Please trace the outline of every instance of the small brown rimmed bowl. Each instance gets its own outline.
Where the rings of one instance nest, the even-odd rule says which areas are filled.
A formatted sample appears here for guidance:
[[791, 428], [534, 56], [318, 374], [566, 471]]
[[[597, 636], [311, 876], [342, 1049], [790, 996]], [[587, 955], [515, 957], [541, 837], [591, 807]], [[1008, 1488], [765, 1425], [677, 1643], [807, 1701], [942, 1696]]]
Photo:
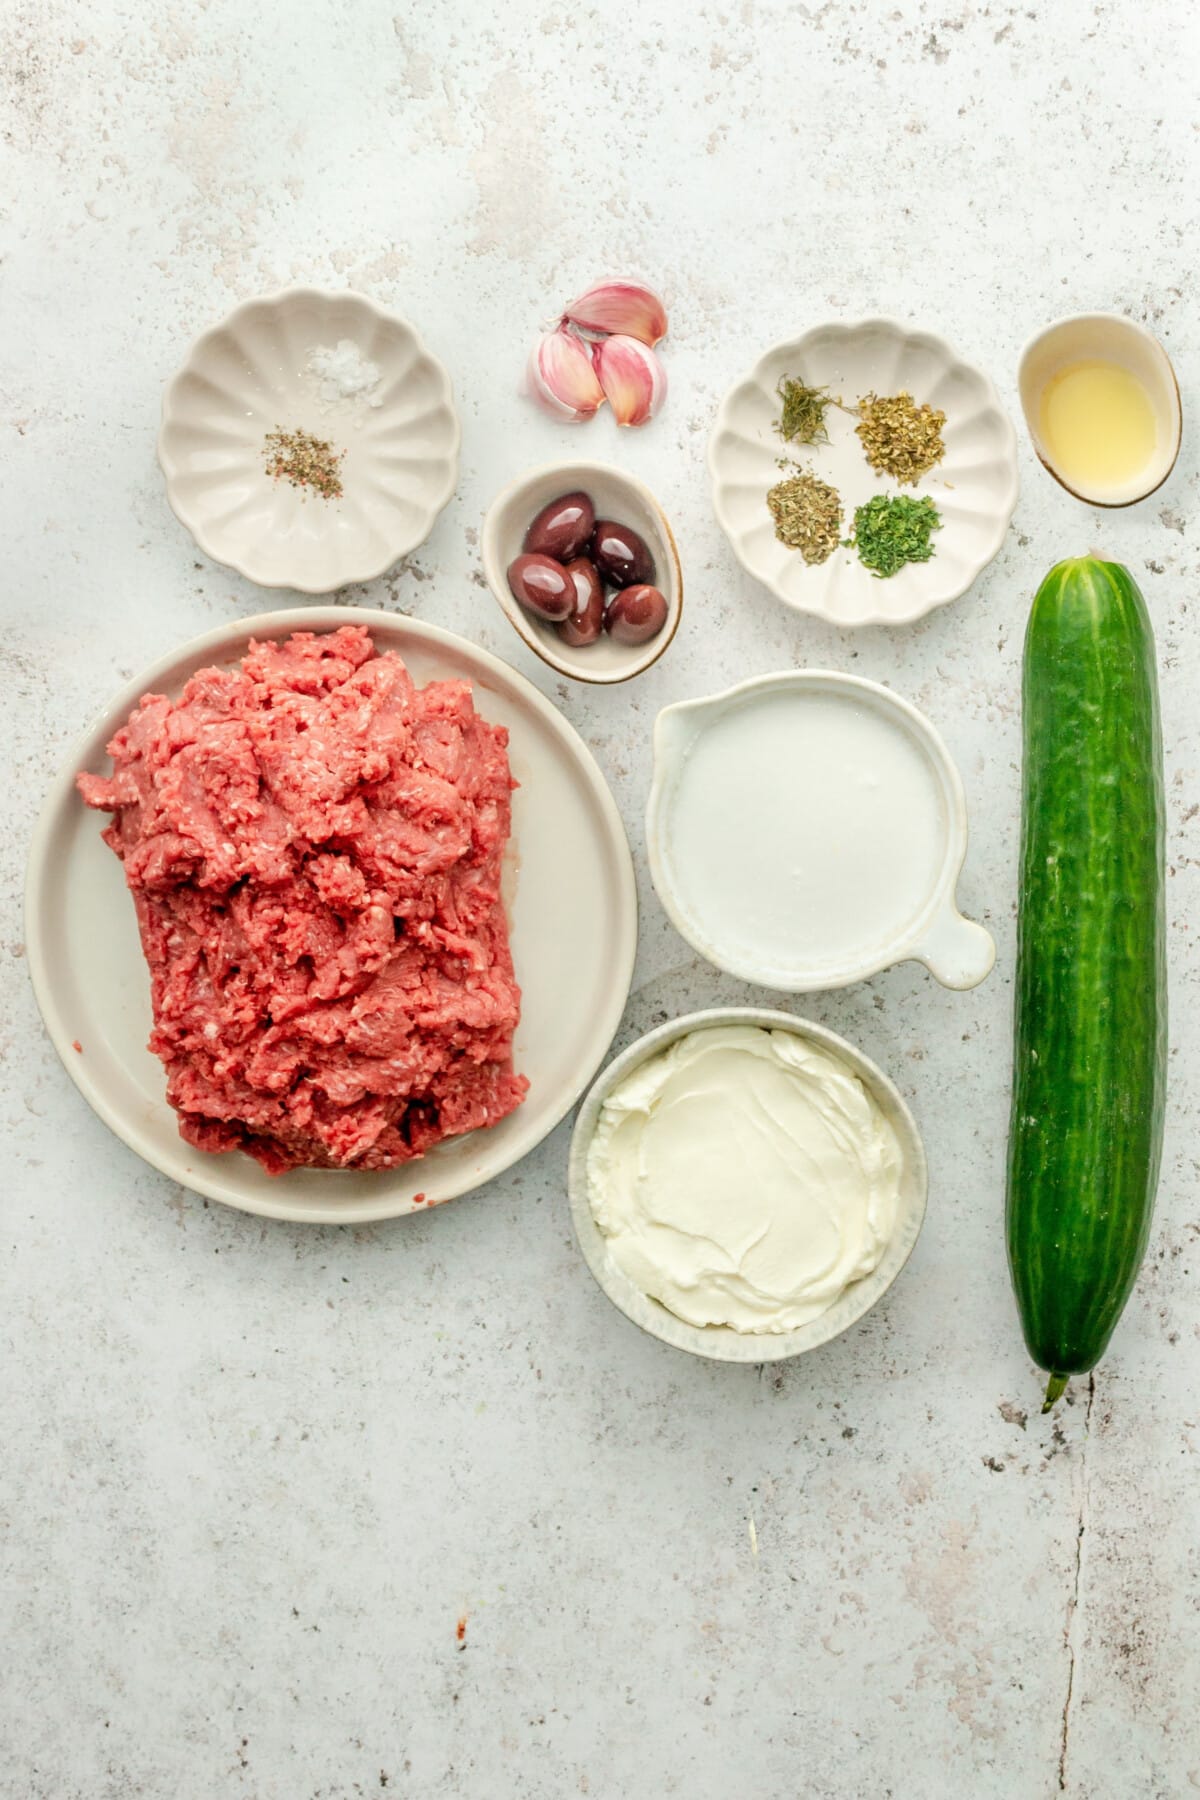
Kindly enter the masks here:
[[[658, 660], [672, 641], [681, 619], [683, 592], [682, 573], [673, 533], [661, 506], [643, 482], [609, 465], [592, 462], [564, 462], [531, 469], [506, 486], [491, 504], [484, 521], [482, 543], [484, 571], [495, 598], [519, 637], [549, 666], [574, 679], [595, 684], [618, 684], [638, 675]], [[605, 634], [594, 644], [582, 647], [569, 646], [551, 625], [532, 616], [517, 603], [507, 583], [507, 568], [522, 551], [524, 537], [534, 518], [551, 500], [579, 489], [589, 494], [598, 518], [612, 519], [633, 528], [643, 537], [655, 563], [655, 584], [667, 600], [667, 620], [660, 634], [638, 645], [621, 644]]]
[[[1160, 341], [1142, 325], [1119, 315], [1092, 313], [1063, 317], [1028, 341], [1018, 364], [1018, 386], [1027, 428], [1039, 461], [1066, 491], [1087, 504], [1117, 509], [1144, 500], [1166, 482], [1179, 455], [1182, 433], [1182, 409], [1178, 383], [1171, 363]], [[1107, 362], [1123, 367], [1144, 386], [1156, 416], [1157, 440], [1154, 456], [1137, 476], [1121, 487], [1083, 488], [1070, 483], [1056, 465], [1040, 431], [1040, 401], [1046, 385], [1066, 368], [1086, 361]]]

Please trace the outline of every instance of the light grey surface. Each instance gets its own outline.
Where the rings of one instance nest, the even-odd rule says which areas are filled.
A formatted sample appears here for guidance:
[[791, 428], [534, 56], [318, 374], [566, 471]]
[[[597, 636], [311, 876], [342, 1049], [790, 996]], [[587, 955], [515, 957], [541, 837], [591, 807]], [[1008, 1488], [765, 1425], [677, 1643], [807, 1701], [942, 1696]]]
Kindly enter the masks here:
[[[2, 11], [0, 499], [5, 525], [3, 744], [16, 765], [4, 859], [3, 1453], [0, 1470], [5, 1646], [0, 1686], [0, 1788], [17, 1800], [252, 1795], [258, 1800], [336, 1800], [385, 1792], [427, 1797], [892, 1796], [1181, 1797], [1200, 1785], [1195, 1503], [1197, 1472], [1197, 914], [1196, 193], [1193, 13], [1181, 4], [684, 6], [576, 10], [550, 0], [456, 7], [181, 0], [157, 9], [15, 0]], [[140, 663], [264, 598], [200, 557], [167, 510], [153, 455], [159, 393], [192, 336], [241, 297], [298, 279], [351, 283], [410, 316], [451, 371], [465, 424], [460, 492], [410, 566], [351, 596], [470, 633], [532, 675], [591, 739], [638, 841], [644, 937], [625, 1037], [679, 1010], [763, 997], [698, 965], [666, 923], [646, 882], [639, 823], [656, 708], [780, 666], [837, 666], [889, 681], [931, 715], [963, 770], [974, 829], [960, 900], [998, 936], [998, 969], [977, 992], [952, 994], [911, 966], [803, 1008], [875, 1056], [913, 1104], [931, 1159], [930, 1215], [912, 1263], [878, 1311], [832, 1347], [772, 1373], [702, 1365], [638, 1333], [599, 1294], [573, 1243], [564, 1190], [566, 1127], [493, 1191], [385, 1229], [281, 1228], [202, 1204], [139, 1165], [84, 1108], [41, 1035], [21, 963], [18, 894], [27, 830], [54, 763], [88, 716]], [[1097, 1380], [1044, 1422], [1007, 1287], [1000, 1220], [1009, 1045], [1020, 636], [1031, 590], [1052, 561], [1092, 547], [1126, 560], [1144, 586], [1158, 632], [1167, 740], [1174, 1045], [1162, 1200], [1146, 1272]], [[702, 447], [720, 393], [765, 344], [826, 317], [885, 311], [934, 328], [993, 374], [1010, 409], [1019, 343], [1056, 313], [1094, 306], [1126, 310], [1162, 332], [1183, 382], [1187, 441], [1172, 481], [1143, 508], [1103, 517], [1073, 503], [1022, 453], [1023, 496], [1005, 552], [971, 594], [910, 630], [843, 635], [787, 613], [739, 572], [709, 511]], [[480, 584], [476, 535], [488, 498], [522, 466], [558, 454], [619, 457], [650, 482], [676, 524], [689, 592], [685, 627], [663, 662], [629, 691], [560, 686], [521, 646]], [[538, 323], [605, 267], [658, 277], [671, 303], [667, 410], [642, 434], [552, 425], [516, 397], [517, 376]]]

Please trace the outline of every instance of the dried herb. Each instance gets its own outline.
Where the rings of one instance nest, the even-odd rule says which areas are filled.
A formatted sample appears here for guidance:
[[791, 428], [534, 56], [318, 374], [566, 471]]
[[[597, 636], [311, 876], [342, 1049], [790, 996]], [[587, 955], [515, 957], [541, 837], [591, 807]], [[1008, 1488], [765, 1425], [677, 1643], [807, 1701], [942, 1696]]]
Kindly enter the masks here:
[[892, 476], [902, 485], [912, 485], [942, 459], [945, 448], [940, 429], [945, 423], [945, 413], [924, 404], [918, 407], [906, 390], [896, 395], [881, 397], [871, 393], [859, 401], [860, 422], [856, 428], [869, 464], [878, 471]]
[[941, 527], [942, 520], [932, 501], [927, 497], [877, 495], [855, 510], [854, 534], [850, 542], [857, 550], [861, 561], [879, 578], [890, 577], [908, 563], [928, 561], [935, 553], [930, 534]]
[[277, 427], [265, 436], [263, 445], [267, 472], [274, 479], [286, 479], [294, 487], [309, 487], [324, 498], [340, 498], [344, 491], [339, 467], [346, 451], [337, 449], [327, 440], [319, 439], [300, 429], [288, 433]]
[[774, 485], [767, 494], [767, 504], [774, 520], [776, 537], [790, 548], [799, 550], [806, 563], [814, 565], [825, 562], [841, 541], [842, 501], [836, 490], [820, 480], [809, 470]]
[[798, 378], [782, 376], [776, 389], [782, 402], [781, 415], [774, 425], [785, 440], [806, 445], [829, 442], [824, 413], [830, 404], [837, 404], [826, 387], [819, 388], [811, 387]]

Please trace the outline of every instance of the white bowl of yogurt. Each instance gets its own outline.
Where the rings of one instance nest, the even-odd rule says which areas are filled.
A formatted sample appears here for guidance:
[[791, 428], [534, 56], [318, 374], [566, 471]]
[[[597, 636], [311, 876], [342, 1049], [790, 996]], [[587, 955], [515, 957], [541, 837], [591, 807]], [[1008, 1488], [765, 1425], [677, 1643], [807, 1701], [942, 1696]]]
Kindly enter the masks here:
[[916, 1122], [896, 1087], [868, 1057], [822, 1026], [770, 1009], [718, 1008], [665, 1023], [631, 1045], [600, 1075], [580, 1108], [569, 1154], [569, 1190], [573, 1222], [586, 1262], [607, 1297], [639, 1327], [677, 1348], [721, 1361], [762, 1362], [789, 1358], [827, 1342], [863, 1316], [892, 1285], [916, 1244], [926, 1209], [927, 1166]]
[[650, 872], [663, 908], [680, 934], [714, 965], [746, 981], [788, 992], [826, 991], [848, 985], [907, 959], [919, 960], [943, 985], [960, 990], [978, 985], [994, 965], [995, 945], [985, 928], [959, 913], [955, 892], [967, 849], [967, 813], [962, 781], [944, 742], [924, 714], [887, 688], [859, 677], [822, 670], [790, 670], [746, 681], [718, 695], [667, 706], [655, 721], [653, 777], [646, 814]]

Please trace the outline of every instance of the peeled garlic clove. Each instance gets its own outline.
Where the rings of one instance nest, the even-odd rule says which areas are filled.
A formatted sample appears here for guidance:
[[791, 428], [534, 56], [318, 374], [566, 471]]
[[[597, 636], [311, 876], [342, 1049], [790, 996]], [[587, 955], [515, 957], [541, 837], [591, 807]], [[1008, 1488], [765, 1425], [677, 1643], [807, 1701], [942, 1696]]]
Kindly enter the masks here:
[[651, 348], [666, 335], [668, 327], [665, 307], [657, 294], [643, 284], [627, 281], [609, 280], [594, 284], [566, 309], [565, 317], [583, 330], [605, 335], [614, 334], [630, 336]]
[[592, 351], [595, 369], [605, 396], [612, 406], [618, 424], [637, 426], [645, 423], [656, 413], [665, 397], [667, 384], [665, 369], [653, 350], [635, 338], [627, 335], [614, 335], [594, 345]]
[[593, 416], [606, 397], [585, 344], [562, 327], [543, 335], [531, 353], [527, 370], [528, 387], [531, 396], [551, 414], [563, 420], [581, 421]]

